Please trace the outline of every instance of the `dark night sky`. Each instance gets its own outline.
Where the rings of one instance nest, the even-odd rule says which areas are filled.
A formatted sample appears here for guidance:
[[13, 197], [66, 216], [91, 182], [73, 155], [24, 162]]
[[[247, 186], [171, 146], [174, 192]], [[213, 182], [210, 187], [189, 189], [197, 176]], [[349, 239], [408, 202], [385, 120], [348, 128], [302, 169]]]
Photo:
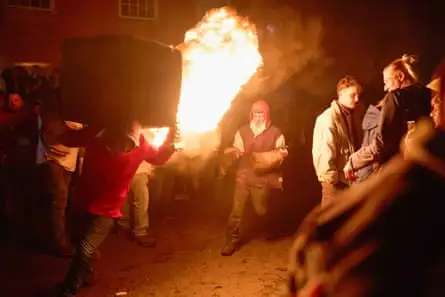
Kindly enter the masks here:
[[327, 55], [336, 62], [326, 71], [325, 76], [335, 80], [346, 74], [354, 75], [362, 81], [368, 91], [368, 95], [379, 96], [383, 93], [381, 71], [388, 63], [404, 54], [416, 54], [419, 58], [419, 71], [424, 81], [428, 81], [434, 68], [444, 55], [445, 51], [445, 40], [441, 31], [445, 26], [445, 0], [390, 0], [386, 1], [380, 0], [331, 0], [280, 0], [276, 1], [252, 0], [233, 0], [232, 3], [243, 12], [249, 13], [253, 7], [264, 6], [268, 7], [265, 13], [283, 5], [292, 6], [306, 17], [316, 16], [322, 18], [324, 34], [323, 46]]

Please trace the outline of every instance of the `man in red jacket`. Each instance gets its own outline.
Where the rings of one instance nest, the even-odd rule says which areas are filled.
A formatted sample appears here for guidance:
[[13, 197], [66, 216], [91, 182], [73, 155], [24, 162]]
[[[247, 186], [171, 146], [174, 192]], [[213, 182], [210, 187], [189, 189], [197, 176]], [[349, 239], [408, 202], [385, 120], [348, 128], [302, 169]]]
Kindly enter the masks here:
[[36, 109], [30, 104], [26, 104], [21, 95], [16, 93], [12, 93], [7, 95], [7, 102], [8, 108], [0, 108], [0, 151], [3, 151], [2, 164], [6, 184], [4, 184], [0, 191], [6, 196], [8, 215], [11, 226], [12, 235], [18, 240], [28, 239], [30, 233], [30, 220], [32, 212], [31, 202], [30, 198], [33, 197], [32, 186], [33, 174], [33, 170], [35, 162], [37, 139], [38, 134], [37, 125]]
[[81, 232], [80, 242], [77, 247], [76, 255], [63, 284], [59, 296], [74, 296], [84, 283], [91, 276], [92, 268], [92, 261], [97, 249], [106, 238], [116, 219], [121, 216], [121, 208], [124, 203], [134, 176], [139, 165], [144, 161], [157, 165], [165, 163], [170, 157], [174, 151], [173, 146], [167, 145], [171, 143], [174, 134], [172, 130], [165, 144], [157, 149], [148, 143], [140, 132], [138, 124], [124, 121], [113, 125], [101, 131], [88, 127], [80, 131], [67, 131], [58, 137], [59, 141], [67, 147], [85, 147], [85, 153], [82, 174], [73, 195], [73, 207], [79, 214], [80, 221], [75, 223], [86, 227]]

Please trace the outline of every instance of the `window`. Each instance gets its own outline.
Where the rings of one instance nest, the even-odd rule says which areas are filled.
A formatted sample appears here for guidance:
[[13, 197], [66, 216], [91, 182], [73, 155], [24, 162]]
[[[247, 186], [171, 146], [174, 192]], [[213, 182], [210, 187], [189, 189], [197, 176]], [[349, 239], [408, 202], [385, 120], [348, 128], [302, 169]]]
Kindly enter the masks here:
[[24, 8], [31, 9], [52, 10], [53, 8], [53, 4], [54, 0], [7, 0], [7, 5], [13, 7]]
[[120, 16], [125, 18], [129, 18], [146, 19], [151, 20], [156, 19], [157, 15], [157, 8], [158, 0], [120, 0]]

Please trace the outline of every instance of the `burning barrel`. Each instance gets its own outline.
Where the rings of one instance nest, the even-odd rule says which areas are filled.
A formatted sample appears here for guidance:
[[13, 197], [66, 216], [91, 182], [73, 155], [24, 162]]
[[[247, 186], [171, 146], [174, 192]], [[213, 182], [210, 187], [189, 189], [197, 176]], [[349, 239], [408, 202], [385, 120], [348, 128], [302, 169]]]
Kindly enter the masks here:
[[61, 112], [65, 120], [69, 120], [87, 124], [103, 126], [119, 118], [126, 117], [137, 120], [145, 127], [171, 127], [175, 125], [180, 93], [182, 73], [182, 58], [180, 53], [174, 49], [157, 43], [126, 35], [102, 35], [98, 36], [72, 38], [64, 40], [62, 47]]

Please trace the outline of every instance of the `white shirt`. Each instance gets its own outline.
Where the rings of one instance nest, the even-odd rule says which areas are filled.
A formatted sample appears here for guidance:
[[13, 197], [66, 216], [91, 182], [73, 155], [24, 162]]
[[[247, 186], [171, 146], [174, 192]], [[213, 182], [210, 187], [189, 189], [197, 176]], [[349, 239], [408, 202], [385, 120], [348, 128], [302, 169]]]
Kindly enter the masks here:
[[[66, 170], [69, 172], [74, 172], [76, 168], [77, 163], [77, 159], [79, 148], [69, 148], [64, 146], [60, 144], [53, 146], [61, 148], [65, 152], [69, 152], [65, 156], [61, 156], [50, 153], [47, 149], [44, 144], [41, 136], [39, 136], [36, 155], [36, 163], [41, 164], [46, 162], [50, 160], [56, 162]], [[73, 129], [80, 129], [83, 127], [82, 124], [76, 123], [75, 122], [65, 121], [68, 126]], [[38, 128], [40, 132], [42, 125], [42, 120], [40, 116], [38, 118]]]

